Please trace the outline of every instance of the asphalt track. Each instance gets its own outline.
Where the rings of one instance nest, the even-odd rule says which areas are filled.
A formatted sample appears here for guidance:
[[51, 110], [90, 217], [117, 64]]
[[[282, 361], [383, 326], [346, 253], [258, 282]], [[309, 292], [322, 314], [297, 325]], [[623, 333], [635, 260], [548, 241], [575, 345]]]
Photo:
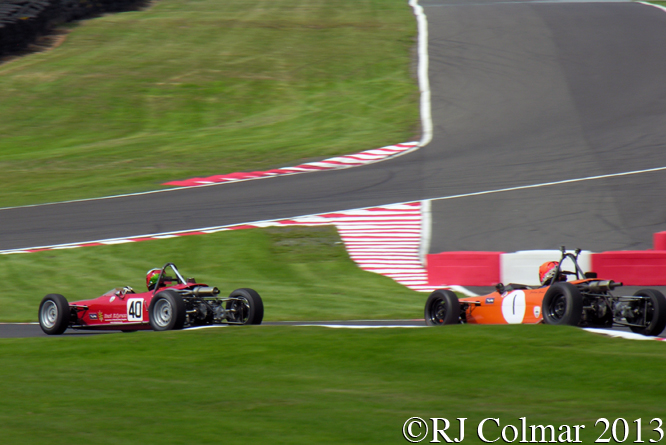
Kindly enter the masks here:
[[[425, 327], [425, 320], [364, 320], [362, 321], [317, 321], [297, 322], [293, 321], [275, 322], [264, 322], [262, 326], [328, 326], [354, 328], [359, 328], [402, 327], [406, 328], [419, 327]], [[11, 323], [0, 323], [0, 338], [19, 338], [42, 337], [49, 337], [41, 329], [38, 323], [25, 323], [21, 324]], [[77, 330], [69, 329], [62, 335], [63, 337], [97, 335], [104, 334], [121, 333], [118, 331], [99, 331]], [[235, 330], [237, 326], [215, 325], [203, 328], [228, 327]]]
[[[264, 322], [261, 326], [309, 326], [307, 327], [317, 326], [338, 329], [352, 329], [397, 328], [421, 328], [426, 327], [424, 320], [414, 319], [416, 320], [370, 320], [348, 321], [317, 321], [297, 322], [293, 321], [271, 322]], [[24, 324], [8, 324], [0, 323], [0, 338], [17, 338], [48, 337], [36, 323]], [[117, 331], [98, 331], [76, 330], [69, 329], [60, 337], [85, 336], [107, 334], [121, 334]], [[220, 325], [213, 325], [194, 329], [222, 328], [237, 329], [239, 327]], [[630, 332], [629, 328], [614, 328], [613, 331]], [[131, 333], [134, 335], [142, 335], [139, 333]], [[429, 329], [439, 329], [437, 326]], [[664, 338], [664, 333], [659, 337]], [[258, 326], [252, 328], [261, 328]]]
[[126, 197], [0, 210], [0, 250], [122, 237], [286, 217], [429, 198], [462, 197], [434, 201], [431, 252], [458, 250], [512, 251], [570, 246], [595, 251], [650, 248], [653, 233], [666, 227], [666, 172], [662, 171], [487, 194], [495, 190], [666, 166], [666, 91], [663, 80], [666, 64], [666, 12], [653, 7], [632, 3], [589, 3], [433, 0], [422, 2], [429, 24], [429, 52], [434, 138], [430, 144], [415, 152], [390, 161], [357, 168]]
[[[660, 43], [666, 35], [666, 13], [654, 7], [632, 3], [455, 2], [425, 2], [430, 28], [430, 75], [433, 97], [434, 140], [422, 154], [426, 163], [437, 163], [440, 171], [430, 170], [425, 189], [440, 196], [537, 184], [666, 166], [666, 92], [663, 75], [666, 65], [666, 47]], [[509, 252], [530, 249], [551, 249], [564, 245], [596, 251], [652, 248], [652, 233], [666, 229], [666, 171], [433, 202], [433, 251], [484, 250]]]

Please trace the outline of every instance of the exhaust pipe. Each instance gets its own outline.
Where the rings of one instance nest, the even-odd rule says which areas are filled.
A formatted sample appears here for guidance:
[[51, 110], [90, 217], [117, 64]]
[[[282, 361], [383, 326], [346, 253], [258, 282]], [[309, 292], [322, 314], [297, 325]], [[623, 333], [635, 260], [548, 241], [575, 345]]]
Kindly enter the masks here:
[[217, 287], [202, 286], [198, 287], [197, 287], [192, 290], [192, 294], [196, 297], [217, 296], [220, 292], [220, 291]]
[[610, 290], [614, 290], [615, 288], [623, 286], [623, 282], [615, 282], [612, 280], [604, 280], [602, 281], [598, 281], [589, 283], [589, 288], [591, 292], [604, 292]]

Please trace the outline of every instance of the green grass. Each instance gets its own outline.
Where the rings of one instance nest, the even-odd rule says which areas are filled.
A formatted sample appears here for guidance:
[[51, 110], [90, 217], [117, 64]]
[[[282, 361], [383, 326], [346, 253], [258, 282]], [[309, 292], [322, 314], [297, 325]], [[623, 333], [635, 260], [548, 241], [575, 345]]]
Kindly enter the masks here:
[[[41, 444], [66, 443], [133, 444], [281, 443], [285, 444], [344, 443], [406, 443], [401, 434], [403, 423], [412, 416], [449, 418], [467, 417], [464, 443], [479, 443], [475, 428], [484, 417], [499, 418], [502, 425], [520, 425], [518, 418], [526, 416], [529, 424], [584, 425], [583, 443], [591, 444], [603, 431], [593, 425], [597, 418], [624, 418], [634, 427], [633, 420], [643, 418], [643, 440], [659, 438], [646, 424], [654, 417], [665, 417], [666, 384], [662, 376], [666, 361], [663, 344], [603, 338], [570, 327], [534, 326], [460, 326], [424, 329], [339, 330], [265, 326], [162, 333], [147, 332], [79, 337], [0, 340], [0, 376], [2, 443]], [[487, 438], [499, 437], [498, 428], [485, 428]], [[634, 431], [626, 443], [635, 441]]]
[[39, 302], [47, 293], [60, 293], [70, 301], [94, 298], [115, 287], [129, 285], [141, 292], [145, 288], [145, 274], [151, 267], [160, 267], [167, 262], [174, 262], [184, 275], [218, 287], [224, 295], [237, 288], [248, 287], [256, 289], [264, 299], [266, 320], [310, 320], [412, 318], [422, 317], [426, 295], [409, 290], [388, 278], [361, 270], [350, 260], [335, 229], [330, 226], [311, 228], [301, 227], [229, 231], [213, 234], [108, 246], [49, 251], [27, 254], [0, 255], [0, 279], [4, 284], [0, 299], [0, 322], [36, 321]]
[[88, 197], [160, 188], [163, 182], [195, 176], [266, 169], [413, 140], [418, 132], [418, 89], [411, 69], [416, 24], [406, 0], [160, 0], [144, 11], [115, 14], [74, 24], [64, 43], [57, 48], [0, 64], [0, 169], [3, 173], [0, 190], [0, 207]]

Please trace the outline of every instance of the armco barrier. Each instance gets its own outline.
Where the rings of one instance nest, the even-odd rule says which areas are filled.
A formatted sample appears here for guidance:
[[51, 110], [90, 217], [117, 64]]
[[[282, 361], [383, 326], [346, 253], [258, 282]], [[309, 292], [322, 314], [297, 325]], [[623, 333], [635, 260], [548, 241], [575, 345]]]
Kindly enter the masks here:
[[[556, 250], [541, 251], [523, 251], [512, 253], [488, 252], [447, 252], [427, 255], [428, 284], [434, 286], [454, 285], [467, 286], [492, 286], [499, 282], [538, 285], [538, 268], [543, 262], [559, 260], [560, 252]], [[596, 272], [599, 278], [617, 281], [629, 286], [666, 286], [666, 250], [647, 250], [643, 251], [618, 251], [595, 253], [584, 251], [579, 255], [579, 263], [584, 272], [590, 271]], [[570, 264], [565, 263], [565, 270], [571, 270]]]
[[619, 281], [626, 285], [639, 286], [659, 286], [666, 285], [666, 250], [654, 250], [652, 251], [621, 251], [597, 253], [592, 256], [592, 270], [596, 272], [600, 278], [611, 279], [615, 281]]
[[[491, 252], [447, 252], [427, 255], [428, 284], [434, 286], [454, 285], [465, 286], [492, 286], [500, 282], [538, 285], [538, 269], [541, 264], [548, 261], [558, 261], [561, 255], [559, 250], [536, 250], [511, 253]], [[666, 232], [657, 232], [653, 236], [654, 250], [632, 251], [614, 251], [598, 253], [583, 251], [579, 257], [579, 263], [584, 272], [590, 271], [596, 272], [599, 278], [618, 281], [630, 286], [666, 286]], [[571, 269], [570, 264], [564, 264], [565, 271]]]
[[427, 255], [428, 273], [429, 284], [434, 286], [445, 285], [488, 286], [494, 285], [500, 281], [500, 258], [501, 252], [445, 252], [443, 253]]

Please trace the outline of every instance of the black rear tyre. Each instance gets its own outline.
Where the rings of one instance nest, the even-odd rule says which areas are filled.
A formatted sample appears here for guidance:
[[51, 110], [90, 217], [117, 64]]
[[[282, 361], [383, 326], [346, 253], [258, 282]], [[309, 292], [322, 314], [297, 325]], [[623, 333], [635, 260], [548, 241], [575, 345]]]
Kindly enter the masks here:
[[178, 292], [171, 290], [165, 290], [155, 295], [150, 304], [149, 309], [150, 326], [155, 331], [178, 330], [183, 328], [186, 320], [186, 311], [185, 304], [181, 296]]
[[59, 335], [63, 333], [69, 325], [70, 317], [70, 310], [69, 305], [65, 297], [59, 294], [47, 294], [42, 300], [39, 307], [38, 317], [41, 329], [48, 335]]
[[544, 296], [543, 303], [543, 318], [545, 324], [558, 325], [571, 325], [575, 326], [579, 325], [582, 317], [583, 305], [582, 297], [580, 291], [574, 285], [564, 282], [556, 283], [549, 287]]
[[[630, 327], [633, 332], [639, 333], [648, 336], [658, 336], [666, 327], [666, 298], [660, 291], [653, 289], [643, 289], [638, 291], [633, 295], [638, 296], [648, 297], [647, 312], [645, 318], [647, 322], [647, 327]], [[643, 309], [644, 307], [641, 301], [641, 306], [640, 319], [643, 320]]]
[[226, 303], [226, 310], [228, 311], [227, 320], [229, 323], [246, 325], [251, 324], [258, 325], [262, 323], [264, 312], [263, 302], [260, 296], [255, 290], [247, 288], [235, 289], [228, 297], [232, 299]]
[[454, 292], [444, 289], [437, 289], [428, 298], [426, 302], [424, 314], [426, 325], [431, 326], [451, 324], [456, 324], [460, 322], [460, 304], [458, 298]]

